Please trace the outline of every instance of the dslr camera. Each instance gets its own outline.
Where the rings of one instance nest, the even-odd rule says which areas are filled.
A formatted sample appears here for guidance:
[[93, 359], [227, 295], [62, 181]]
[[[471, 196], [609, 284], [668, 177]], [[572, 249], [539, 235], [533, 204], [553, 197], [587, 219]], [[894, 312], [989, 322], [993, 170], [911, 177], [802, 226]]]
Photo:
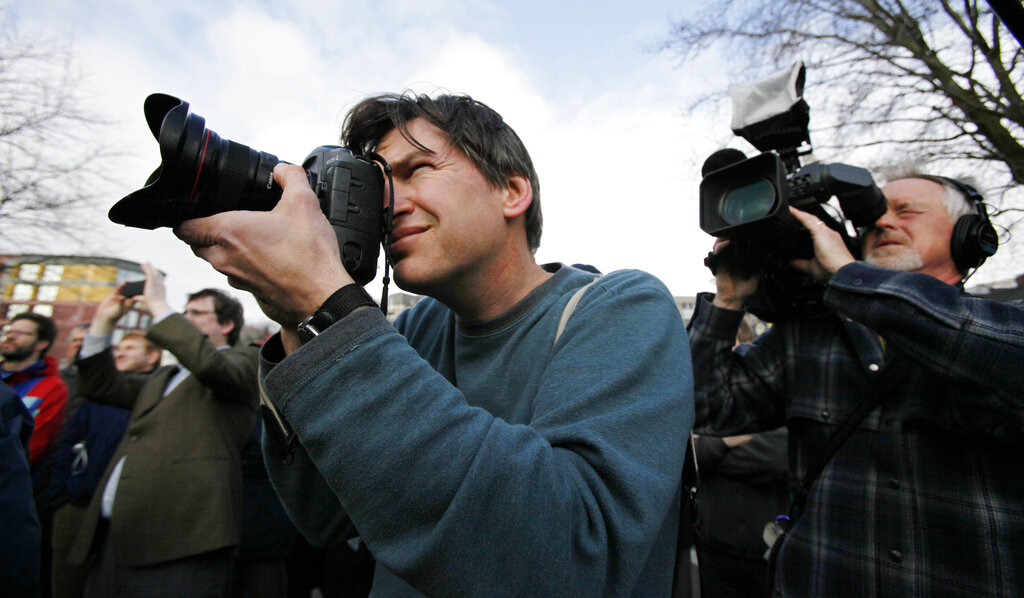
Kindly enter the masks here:
[[[112, 222], [139, 228], [173, 227], [186, 220], [233, 210], [270, 211], [280, 200], [282, 189], [273, 179], [272, 170], [280, 160], [275, 156], [226, 139], [207, 129], [203, 118], [189, 111], [189, 103], [165, 94], [152, 94], [144, 102], [144, 112], [150, 129], [159, 144], [162, 162], [143, 187], [120, 200], [109, 210], [108, 217]], [[389, 168], [383, 158], [357, 155], [343, 147], [326, 145], [315, 148], [302, 162], [311, 187], [318, 197], [321, 209], [334, 229], [344, 266], [357, 283], [364, 285], [374, 279], [381, 245], [389, 232], [384, 209], [384, 174]]]
[[[801, 163], [801, 157], [810, 154], [809, 107], [802, 97], [806, 67], [799, 61], [790, 68], [750, 84], [729, 86], [733, 105], [732, 130], [763, 153], [748, 159], [740, 150], [727, 149], [714, 152], [703, 164], [700, 188], [700, 228], [710, 235], [730, 239], [729, 246], [708, 256], [704, 263], [715, 273], [720, 266], [739, 276], [761, 275], [756, 294], [748, 299], [748, 310], [769, 323], [797, 315], [808, 316], [824, 310], [822, 286], [787, 264], [791, 259], [814, 257], [811, 234], [787, 210], [790, 205], [814, 214], [841, 235], [853, 255], [859, 255], [859, 236], [848, 231], [847, 219], [856, 230], [871, 226], [887, 209], [886, 200], [867, 169], [838, 163]], [[826, 202], [835, 197], [838, 201], [841, 214]]]

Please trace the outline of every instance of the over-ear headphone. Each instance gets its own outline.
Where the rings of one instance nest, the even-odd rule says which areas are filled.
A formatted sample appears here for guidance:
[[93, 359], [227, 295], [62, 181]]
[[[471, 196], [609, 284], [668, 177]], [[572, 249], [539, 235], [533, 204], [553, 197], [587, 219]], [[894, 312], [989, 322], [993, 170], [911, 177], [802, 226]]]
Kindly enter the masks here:
[[975, 213], [961, 216], [954, 225], [951, 240], [951, 253], [955, 264], [961, 272], [966, 272], [981, 265], [989, 257], [995, 254], [999, 244], [997, 232], [991, 223], [983, 197], [973, 186], [953, 178], [933, 175], [921, 175], [914, 177], [928, 180], [957, 189], [975, 208]]

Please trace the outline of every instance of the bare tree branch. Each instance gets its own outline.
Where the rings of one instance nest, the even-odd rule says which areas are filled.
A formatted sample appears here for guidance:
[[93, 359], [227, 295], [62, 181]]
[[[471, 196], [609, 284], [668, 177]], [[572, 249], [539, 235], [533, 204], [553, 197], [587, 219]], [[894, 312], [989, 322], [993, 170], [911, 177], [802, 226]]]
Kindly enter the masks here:
[[[723, 0], [674, 25], [661, 50], [677, 54], [681, 62], [696, 60], [712, 48], [729, 56], [728, 73], [734, 81], [751, 81], [803, 59], [808, 68], [806, 95], [812, 110], [812, 138], [841, 158], [864, 155], [867, 167], [880, 168], [900, 159], [926, 159], [936, 168], [952, 177], [968, 173], [985, 182], [995, 209], [1012, 227], [1024, 202], [1024, 102], [1020, 90], [1024, 72], [1024, 52], [984, 0], [773, 0], [765, 3], [749, 0]], [[697, 99], [698, 103], [725, 99], [725, 91]]]
[[82, 226], [82, 210], [98, 200], [98, 192], [108, 180], [99, 169], [100, 160], [114, 155], [98, 140], [103, 139], [100, 128], [107, 124], [82, 109], [76, 93], [79, 84], [69, 52], [39, 41], [23, 40], [6, 30], [0, 32], [0, 246], [19, 251], [45, 248], [59, 238], [81, 242], [88, 237], [87, 227]]

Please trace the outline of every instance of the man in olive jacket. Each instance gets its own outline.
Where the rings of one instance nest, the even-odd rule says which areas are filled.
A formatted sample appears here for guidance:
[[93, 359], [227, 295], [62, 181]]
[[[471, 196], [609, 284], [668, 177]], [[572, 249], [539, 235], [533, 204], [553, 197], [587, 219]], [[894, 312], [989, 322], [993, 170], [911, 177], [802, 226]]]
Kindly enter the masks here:
[[121, 286], [98, 306], [79, 359], [80, 391], [90, 400], [133, 410], [128, 427], [89, 506], [69, 560], [83, 563], [91, 553], [98, 557], [91, 566], [85, 596], [222, 596], [228, 586], [235, 546], [239, 543], [242, 502], [241, 453], [254, 424], [258, 400], [256, 347], [235, 347], [242, 325], [242, 309], [236, 300], [211, 288], [190, 295], [184, 315], [172, 311], [167, 302], [161, 273], [146, 263], [146, 282], [142, 297], [155, 318], [146, 338], [175, 355], [180, 365], [163, 367], [146, 377], [118, 373], [109, 346], [114, 326], [132, 300], [121, 296]]

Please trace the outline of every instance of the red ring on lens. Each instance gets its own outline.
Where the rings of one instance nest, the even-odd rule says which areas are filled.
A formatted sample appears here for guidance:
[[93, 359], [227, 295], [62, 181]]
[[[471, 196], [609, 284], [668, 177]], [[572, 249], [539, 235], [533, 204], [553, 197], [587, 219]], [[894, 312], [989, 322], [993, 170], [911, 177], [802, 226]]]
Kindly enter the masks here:
[[199, 165], [196, 171], [196, 174], [192, 190], [189, 196], [189, 202], [194, 198], [202, 170], [209, 141], [210, 133], [210, 129], [204, 129], [204, 140], [202, 152]]

